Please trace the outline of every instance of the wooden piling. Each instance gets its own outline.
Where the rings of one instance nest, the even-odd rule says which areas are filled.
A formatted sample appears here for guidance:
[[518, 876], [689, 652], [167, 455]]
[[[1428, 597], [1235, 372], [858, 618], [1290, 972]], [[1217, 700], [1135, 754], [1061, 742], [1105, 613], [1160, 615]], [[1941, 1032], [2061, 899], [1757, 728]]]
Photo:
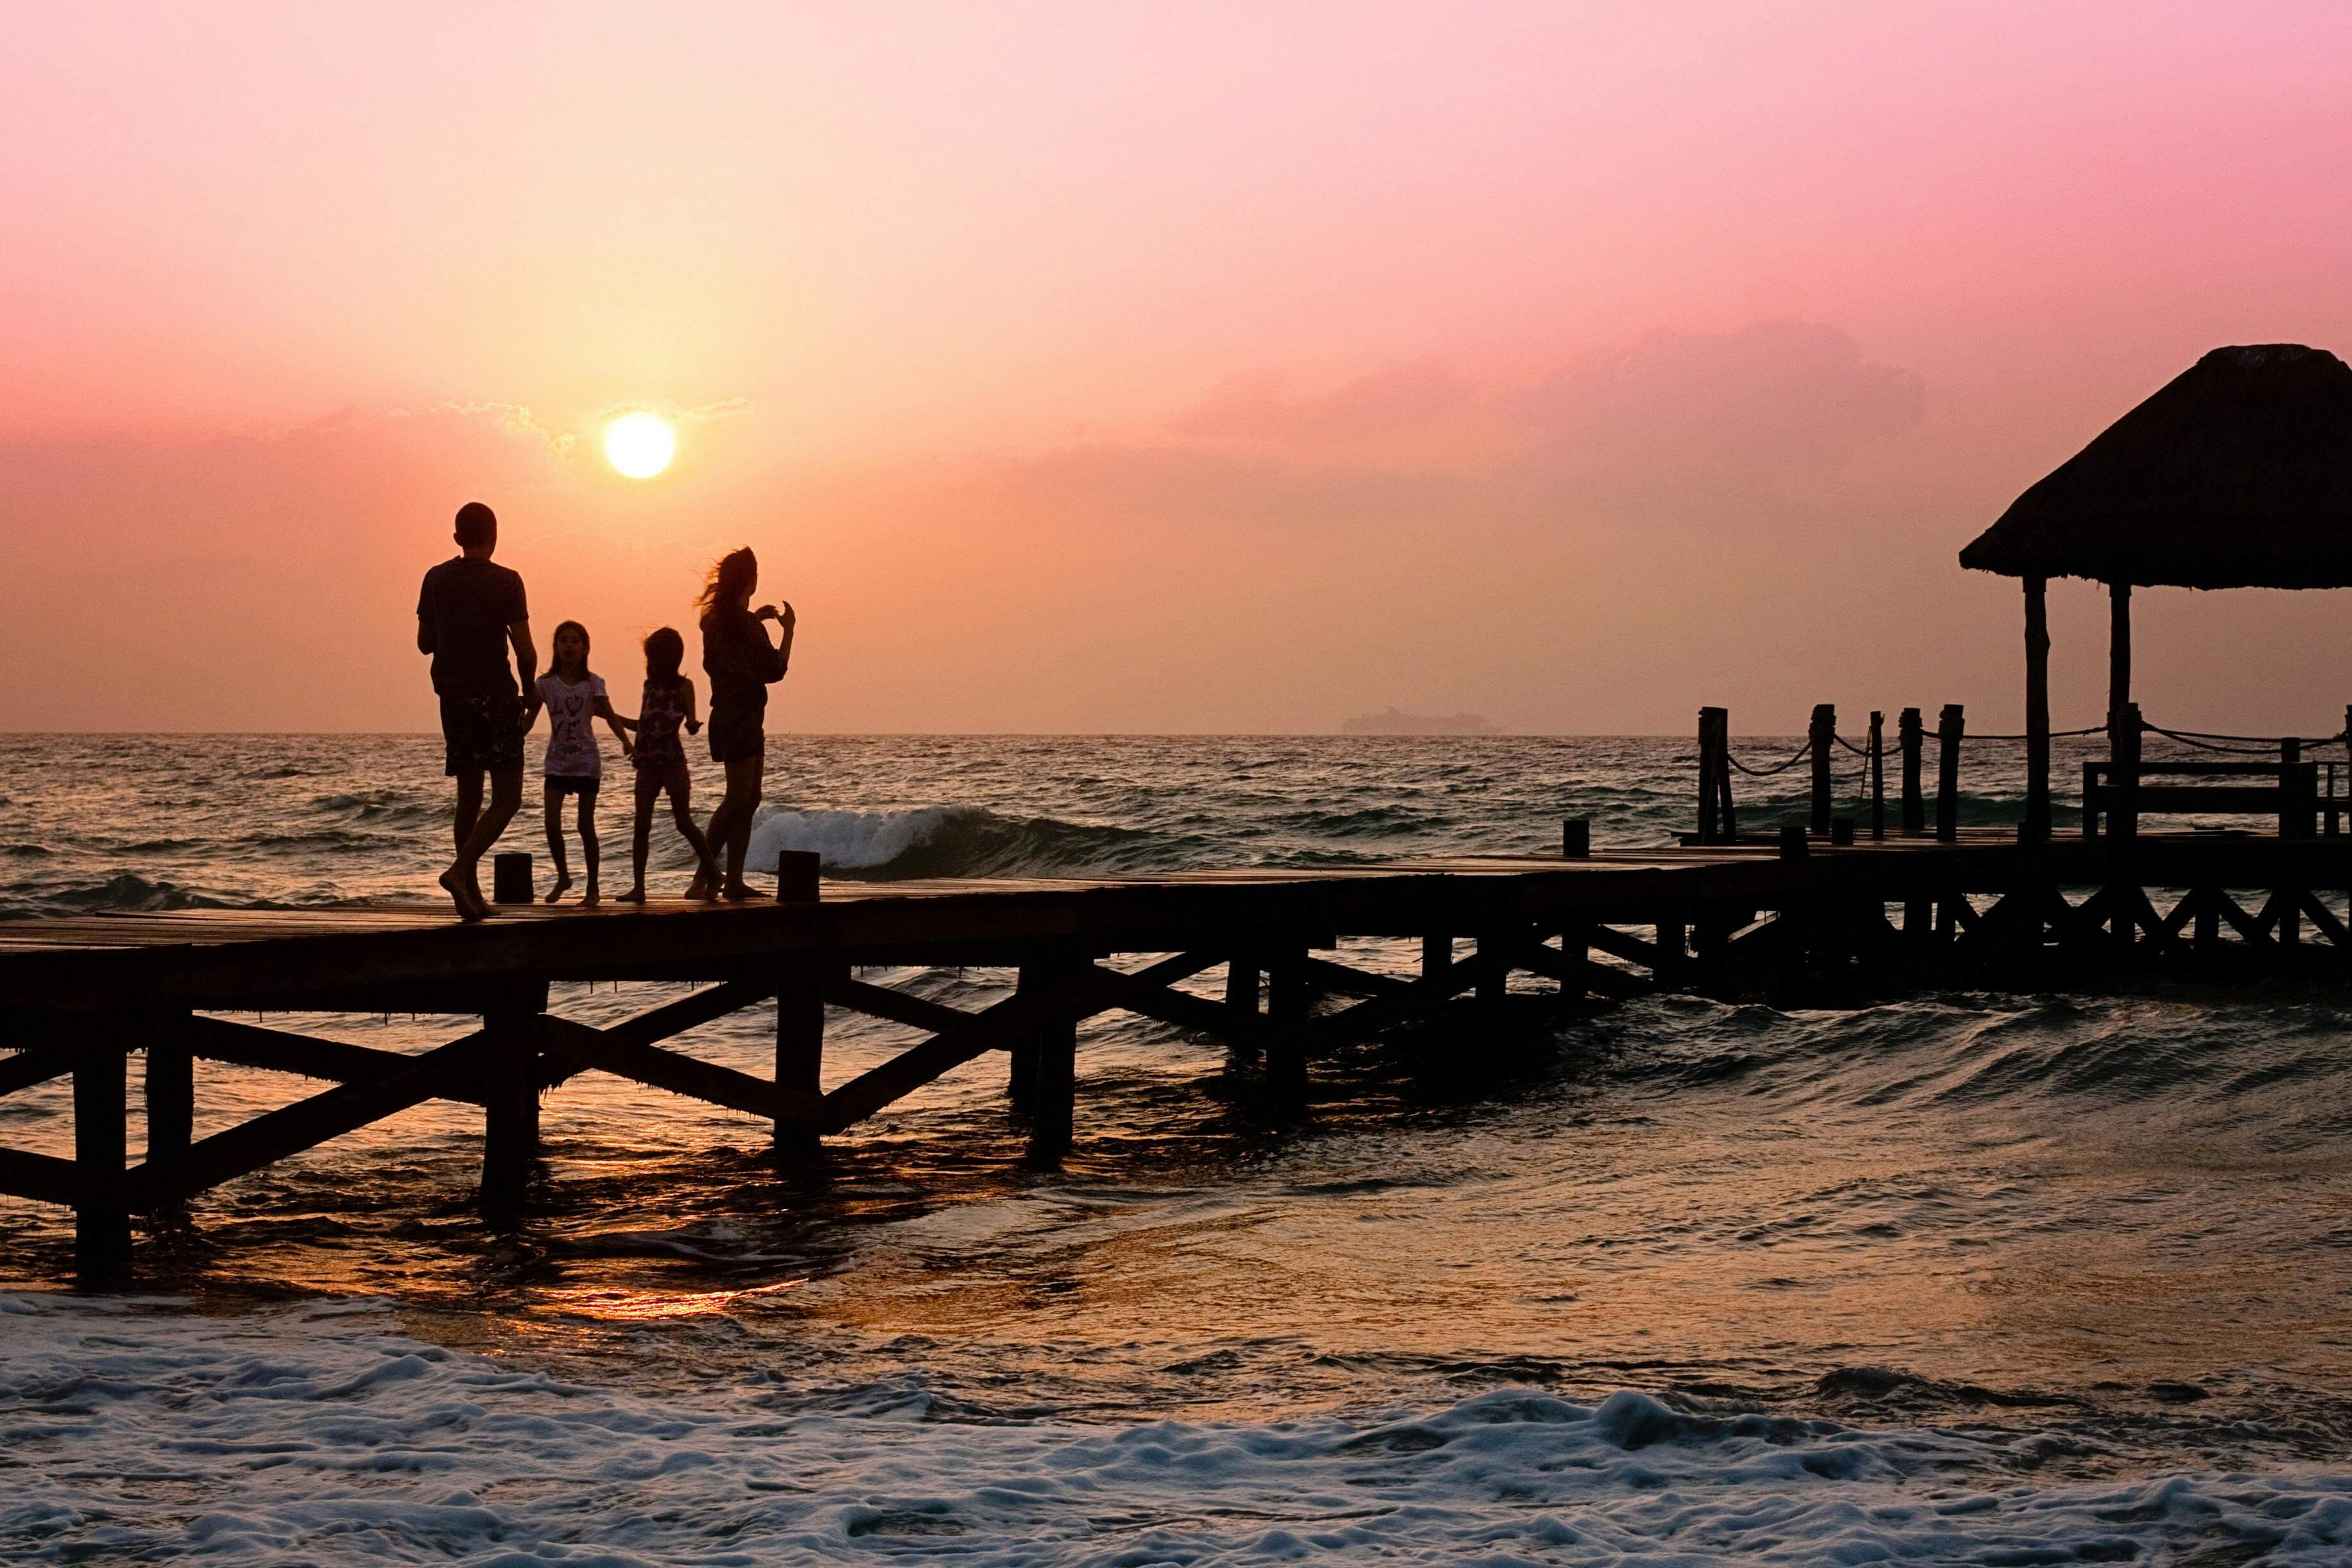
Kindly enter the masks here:
[[1814, 706], [1809, 731], [1811, 751], [1811, 832], [1817, 837], [1825, 837], [1830, 831], [1832, 805], [1832, 753], [1836, 743], [1836, 724], [1834, 705], [1825, 704]]
[[184, 1153], [192, 1142], [194, 1115], [194, 1058], [183, 1033], [189, 1015], [184, 1009], [158, 1009], [149, 1015], [142, 1086], [146, 1121], [146, 1160], [154, 1161]]
[[1453, 938], [1449, 933], [1433, 932], [1424, 935], [1422, 942], [1421, 975], [1423, 983], [1434, 983], [1449, 969], [1453, 961]]
[[1591, 853], [1591, 823], [1589, 818], [1577, 817], [1562, 819], [1562, 858], [1570, 859], [1589, 859]]
[[1736, 818], [1731, 799], [1727, 709], [1705, 706], [1698, 711], [1699, 792], [1697, 827], [1700, 843], [1708, 845], [1737, 842]]
[[[1479, 981], [1475, 994], [1478, 1004], [1490, 1005], [1504, 1002], [1508, 991], [1508, 971], [1498, 969]], [[1487, 929], [1477, 933], [1476, 951], [1482, 956], [1514, 944], [1513, 932]]]
[[1265, 1077], [1268, 1087], [1283, 1102], [1302, 1105], [1307, 1098], [1307, 1073], [1304, 1038], [1309, 1002], [1309, 990], [1304, 962], [1308, 955], [1303, 942], [1280, 947], [1268, 967], [1267, 1034]]
[[118, 1279], [128, 1274], [131, 1262], [131, 1227], [123, 1181], [127, 1150], [125, 1028], [136, 1024], [117, 1015], [93, 1018], [91, 1035], [76, 1043], [72, 1082], [75, 1178], [79, 1188], [76, 1210], [75, 1265], [78, 1277], [86, 1284]]
[[1898, 743], [1900, 751], [1901, 831], [1907, 836], [1917, 837], [1925, 832], [1925, 815], [1922, 782], [1923, 723], [1921, 710], [1916, 707], [1903, 708], [1898, 717]]
[[1958, 786], [1960, 755], [1965, 728], [1964, 705], [1946, 704], [1940, 712], [1938, 732], [1938, 763], [1936, 837], [1943, 842], [1956, 841], [1958, 832]]
[[[1032, 1030], [1027, 1043], [1034, 1069], [1030, 1099], [1031, 1127], [1029, 1147], [1032, 1162], [1048, 1164], [1057, 1162], [1071, 1147], [1074, 1132], [1076, 1064], [1077, 1019], [1067, 1016]], [[1055, 952], [1020, 968], [1020, 990], [1043, 993], [1065, 984], [1075, 969], [1084, 967], [1088, 960], [1074, 952]]]
[[510, 1223], [521, 1215], [540, 1149], [541, 1019], [545, 1008], [546, 985], [519, 983], [499, 1006], [485, 1013], [481, 1070], [485, 1111], [485, 1136], [479, 1205], [486, 1218], [496, 1224]]
[[[821, 1096], [825, 1018], [824, 996], [824, 971], [821, 961], [812, 956], [795, 954], [779, 963], [774, 1051], [774, 1080], [779, 1088]], [[803, 1156], [814, 1153], [818, 1144], [818, 1131], [807, 1123], [779, 1117], [773, 1125], [773, 1142], [779, 1152]]]

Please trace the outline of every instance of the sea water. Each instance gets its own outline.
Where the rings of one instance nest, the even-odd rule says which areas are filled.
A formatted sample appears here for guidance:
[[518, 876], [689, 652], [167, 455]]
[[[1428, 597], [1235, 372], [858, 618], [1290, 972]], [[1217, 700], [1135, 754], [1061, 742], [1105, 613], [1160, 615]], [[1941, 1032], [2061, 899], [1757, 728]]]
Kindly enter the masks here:
[[[814, 1560], [1144, 1563], [1376, 1560], [1502, 1563], [2342, 1563], [2352, 1559], [2351, 991], [2282, 984], [2222, 988], [2162, 982], [2074, 995], [1937, 992], [1824, 1012], [1666, 997], [1561, 1015], [1533, 997], [1318, 1062], [1311, 1113], [1288, 1117], [1211, 1043], [1119, 1016], [1082, 1030], [1076, 1149], [1057, 1171], [1025, 1168], [999, 1058], [971, 1065], [832, 1142], [821, 1170], [779, 1171], [755, 1121], [592, 1074], [548, 1097], [546, 1172], [523, 1230], [492, 1234], [473, 1215], [479, 1110], [434, 1103], [218, 1190], [139, 1239], [139, 1290], [74, 1295], [61, 1211], [0, 1201], [0, 1560], [743, 1563]], [[758, 847], [818, 849], [832, 875], [871, 879], [1347, 864], [1402, 855], [1553, 847], [1561, 816], [1591, 816], [1601, 844], [1661, 843], [1685, 824], [1696, 792], [1688, 743], [1655, 740], [789, 738], [774, 742]], [[0, 737], [0, 915], [426, 898], [448, 831], [436, 743], [423, 737]], [[200, 1066], [199, 1135], [315, 1088], [299, 1079]], [[62, 1153], [69, 1095], [57, 1083], [0, 1100], [0, 1144]], [[835, 1081], [904, 1047], [904, 1030], [835, 1014], [826, 1047]], [[299, 1022], [344, 1039], [414, 1050], [462, 1024], [364, 1016]], [[772, 1046], [756, 1012], [698, 1029], [681, 1047], [756, 1072]], [[1006, 994], [1010, 975], [977, 968], [871, 976], [964, 1007]], [[1969, 820], [2014, 816], [2017, 759], [1994, 745], [1971, 757]], [[670, 987], [558, 987], [556, 1009], [593, 1023], [658, 1005]], [[1798, 809], [1795, 772], [1739, 788], [1759, 826]], [[1344, 961], [1405, 974], [1418, 948], [1364, 941]], [[602, 823], [609, 872], [627, 857], [619, 789]], [[656, 888], [683, 886], [683, 851], [657, 837]], [[534, 800], [508, 842], [547, 859]], [[1840, 753], [1841, 810], [1855, 800], [1859, 768]], [[1795, 743], [1741, 742], [1761, 763]]]

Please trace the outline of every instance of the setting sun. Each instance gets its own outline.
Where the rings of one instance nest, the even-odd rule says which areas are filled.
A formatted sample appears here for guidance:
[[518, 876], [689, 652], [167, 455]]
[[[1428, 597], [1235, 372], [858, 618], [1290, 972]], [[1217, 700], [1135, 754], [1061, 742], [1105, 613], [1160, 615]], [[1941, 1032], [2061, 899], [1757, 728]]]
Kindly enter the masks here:
[[672, 461], [676, 445], [674, 433], [666, 422], [651, 413], [636, 412], [622, 416], [607, 424], [604, 434], [604, 450], [613, 467], [623, 475], [635, 479], [648, 479], [662, 473]]

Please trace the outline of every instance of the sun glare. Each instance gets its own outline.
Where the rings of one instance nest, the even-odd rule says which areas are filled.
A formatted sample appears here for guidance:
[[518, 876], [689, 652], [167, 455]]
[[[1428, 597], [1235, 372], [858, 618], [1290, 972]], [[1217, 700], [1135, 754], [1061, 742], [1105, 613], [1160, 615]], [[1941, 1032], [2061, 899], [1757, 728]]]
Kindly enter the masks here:
[[608, 460], [620, 474], [635, 479], [648, 479], [662, 473], [672, 461], [676, 445], [674, 433], [667, 423], [653, 414], [635, 411], [614, 419], [604, 428], [604, 448]]

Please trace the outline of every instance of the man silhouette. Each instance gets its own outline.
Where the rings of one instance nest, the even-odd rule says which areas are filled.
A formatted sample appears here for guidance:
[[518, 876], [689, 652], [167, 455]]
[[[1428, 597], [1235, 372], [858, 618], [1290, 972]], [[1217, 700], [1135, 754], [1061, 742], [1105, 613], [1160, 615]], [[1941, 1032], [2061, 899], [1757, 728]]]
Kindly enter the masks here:
[[[490, 912], [478, 884], [478, 864], [501, 834], [520, 805], [523, 764], [521, 690], [531, 686], [537, 659], [529, 627], [524, 584], [517, 573], [491, 562], [497, 541], [496, 514], [483, 502], [468, 502], [457, 512], [454, 536], [462, 554], [427, 571], [418, 602], [417, 649], [431, 658], [432, 682], [439, 698], [446, 775], [457, 780], [456, 859], [438, 879], [465, 921], [479, 921]], [[488, 810], [483, 807], [484, 774], [491, 781]], [[508, 645], [513, 647], [516, 670], [509, 669]]]

